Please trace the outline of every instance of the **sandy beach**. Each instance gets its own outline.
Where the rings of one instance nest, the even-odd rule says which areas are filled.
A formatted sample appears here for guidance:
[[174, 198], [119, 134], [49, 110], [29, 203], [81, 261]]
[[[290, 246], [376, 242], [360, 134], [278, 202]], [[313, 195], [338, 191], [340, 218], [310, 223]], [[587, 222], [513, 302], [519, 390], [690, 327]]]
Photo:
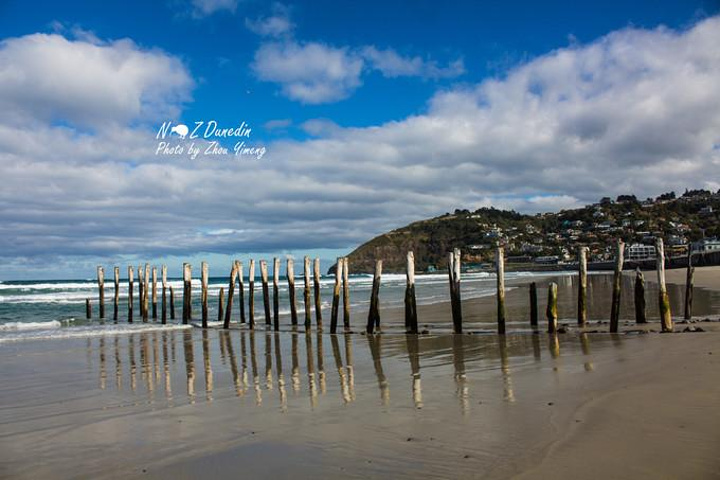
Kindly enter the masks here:
[[[624, 294], [622, 334], [588, 333], [574, 328], [574, 276], [536, 278], [541, 293], [549, 281], [559, 281], [561, 323], [568, 325], [569, 333], [551, 337], [544, 333], [544, 295], [540, 295], [540, 333], [527, 326], [527, 284], [521, 280], [508, 286], [508, 336], [494, 335], [494, 298], [474, 298], [463, 303], [467, 335], [448, 335], [450, 317], [447, 303], [419, 306], [420, 324], [431, 333], [414, 337], [402, 334], [402, 310], [383, 309], [383, 333], [374, 337], [361, 334], [365, 312], [353, 309], [353, 334], [300, 333], [286, 326], [278, 333], [233, 328], [229, 331], [177, 327], [129, 334], [0, 344], [0, 357], [4, 367], [0, 383], [0, 478], [235, 478], [240, 474], [249, 478], [718, 478], [720, 465], [715, 452], [720, 441], [720, 419], [715, 411], [720, 392], [720, 333], [715, 322], [699, 322], [705, 333], [637, 334], [632, 321], [632, 298]], [[584, 331], [607, 331], [609, 277], [591, 276], [590, 324]], [[716, 281], [718, 268], [697, 270], [697, 314], [717, 317], [720, 295]], [[682, 302], [684, 271], [668, 272], [672, 305], [675, 312]], [[651, 297], [654, 286], [648, 273], [649, 329], [657, 328]]]

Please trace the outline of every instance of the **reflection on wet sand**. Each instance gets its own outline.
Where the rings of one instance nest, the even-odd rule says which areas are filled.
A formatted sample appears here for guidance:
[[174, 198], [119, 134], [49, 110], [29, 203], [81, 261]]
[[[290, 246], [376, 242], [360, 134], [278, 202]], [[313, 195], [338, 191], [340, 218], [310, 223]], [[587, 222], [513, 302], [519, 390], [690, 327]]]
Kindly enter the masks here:
[[[581, 333], [580, 335], [581, 349], [584, 356], [590, 356], [590, 349], [588, 335], [587, 333]], [[584, 362], [584, 367], [587, 372], [591, 371], [594, 369], [592, 361], [591, 362], [589, 358], [588, 361]]]
[[406, 344], [412, 375], [412, 394], [415, 407], [419, 409], [423, 407], [422, 398], [422, 392], [420, 370], [420, 366], [419, 339], [417, 335], [406, 335]]
[[190, 330], [183, 332], [183, 343], [186, 372], [187, 381], [186, 384], [186, 392], [189, 399], [190, 403], [194, 403], [195, 399], [195, 376], [194, 353], [192, 333]]
[[[422, 409], [426, 404], [423, 394], [423, 368], [448, 368], [447, 378], [453, 377], [455, 394], [462, 414], [469, 414], [472, 404], [467, 372], [488, 371], [485, 367], [478, 369], [478, 365], [490, 362], [491, 369], [501, 373], [504, 402], [517, 402], [512, 370], [527, 367], [527, 363], [519, 362], [513, 367], [512, 357], [531, 358], [534, 363], [542, 361], [541, 350], [542, 333], [514, 336], [471, 336], [463, 335], [429, 336], [381, 334], [369, 335], [364, 339], [355, 334], [327, 335], [316, 332], [278, 332], [188, 329], [181, 333], [184, 358], [184, 373], [176, 367], [172, 354], [175, 349], [175, 332], [145, 332], [111, 339], [99, 338], [95, 346], [99, 362], [90, 364], [96, 369], [100, 391], [107, 388], [109, 342], [113, 341], [116, 392], [123, 391], [126, 364], [130, 391], [137, 395], [138, 367], [148, 404], [156, 401], [157, 390], [162, 388], [167, 405], [173, 405], [172, 382], [180, 380], [180, 374], [186, 380], [186, 400], [193, 405], [196, 401], [196, 387], [195, 342], [201, 344], [206, 402], [230, 396], [244, 398], [249, 390], [248, 375], [252, 375], [253, 398], [256, 406], [269, 402], [284, 412], [288, 411], [289, 403], [283, 360], [284, 355], [290, 355], [293, 398], [307, 395], [308, 407], [316, 409], [329, 389], [337, 392], [324, 401], [335, 399], [347, 405], [356, 402], [356, 383], [365, 388], [374, 383], [378, 389], [381, 405], [390, 406], [388, 364], [393, 375], [403, 374], [395, 381], [401, 384], [406, 380], [409, 396], [396, 401], [411, 400], [415, 409]], [[563, 336], [563, 348], [568, 348], [567, 357], [579, 358], [586, 372], [591, 372], [596, 368], [591, 359], [591, 335], [582, 333], [576, 336]], [[547, 335], [548, 350], [555, 373], [561, 369], [560, 334]], [[338, 380], [328, 383], [325, 370], [324, 344], [329, 340]], [[624, 340], [618, 336], [613, 336], [610, 345], [622, 348]], [[301, 365], [299, 348], [301, 340], [304, 344], [304, 360]], [[264, 355], [264, 379], [260, 371], [260, 355]], [[278, 395], [262, 395], [277, 389]], [[301, 381], [303, 368], [308, 382]], [[220, 359], [213, 366], [213, 357]], [[216, 377], [222, 384], [215, 386]], [[139, 364], [135, 350], [139, 349]], [[236, 358], [239, 344], [240, 359]], [[122, 352], [127, 351], [127, 362]], [[434, 378], [440, 378], [434, 369]]]
[[469, 390], [467, 384], [465, 369], [465, 350], [464, 345], [465, 339], [464, 335], [453, 335], [452, 340], [452, 346], [454, 373], [454, 378], [456, 386], [456, 395], [459, 400], [463, 414], [467, 413], [469, 409]]
[[280, 340], [280, 334], [275, 331], [274, 336], [275, 345], [274, 346], [275, 358], [277, 377], [277, 382], [281, 409], [283, 412], [287, 411], [287, 395], [282, 365], [282, 358]]
[[387, 406], [390, 400], [390, 394], [388, 382], [383, 370], [381, 358], [381, 347], [382, 335], [368, 335], [367, 338], [369, 347], [371, 354], [378, 383], [382, 405]]
[[508, 402], [512, 403], [515, 402], [515, 398], [512, 381], [510, 373], [507, 342], [507, 335], [498, 335], [497, 337], [499, 349], [499, 353], [501, 364], [501, 369], [503, 381], [503, 399]]
[[314, 367], [312, 345], [312, 336], [308, 334], [305, 335], [306, 353], [306, 357], [308, 377], [308, 383], [310, 395], [310, 401], [313, 408], [317, 406], [317, 388], [316, 384]]
[[331, 342], [334, 359], [340, 382], [340, 389], [342, 397], [344, 403], [350, 403], [352, 400], [348, 385], [348, 380], [345, 368], [344, 368], [340, 351], [338, 338], [337, 335], [331, 335]]

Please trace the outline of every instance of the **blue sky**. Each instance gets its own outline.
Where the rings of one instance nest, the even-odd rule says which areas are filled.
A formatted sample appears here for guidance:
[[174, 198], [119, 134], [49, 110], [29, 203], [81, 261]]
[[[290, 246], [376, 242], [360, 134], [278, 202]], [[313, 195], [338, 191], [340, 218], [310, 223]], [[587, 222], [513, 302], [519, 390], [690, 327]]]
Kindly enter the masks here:
[[[1, 2], [0, 11], [0, 108], [0, 167], [9, 184], [2, 196], [0, 239], [0, 278], [86, 276], [100, 263], [213, 259], [220, 266], [233, 257], [316, 254], [328, 262], [380, 232], [450, 210], [491, 205], [528, 212], [574, 207], [608, 194], [633, 193], [648, 197], [673, 188], [718, 188], [718, 101], [718, 1], [556, 2], [350, 2], [270, 2], [227, 0], [170, 0], [146, 2]], [[246, 121], [254, 129], [248, 143], [268, 148], [261, 160], [157, 155], [155, 134], [163, 120], [189, 124], [202, 119], [230, 128]], [[220, 139], [221, 144], [231, 148], [236, 139]]]

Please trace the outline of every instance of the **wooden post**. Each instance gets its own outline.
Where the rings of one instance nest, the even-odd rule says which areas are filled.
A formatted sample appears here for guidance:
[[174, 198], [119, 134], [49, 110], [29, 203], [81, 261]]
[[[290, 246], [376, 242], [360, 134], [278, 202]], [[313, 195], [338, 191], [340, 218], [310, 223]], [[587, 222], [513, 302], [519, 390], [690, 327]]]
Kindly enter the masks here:
[[496, 265], [497, 287], [497, 312], [498, 334], [505, 334], [506, 330], [505, 319], [505, 293], [504, 270], [504, 247], [498, 247], [496, 251]]
[[273, 260], [273, 316], [274, 330], [279, 332], [279, 289], [280, 267], [280, 260], [276, 256]]
[[615, 268], [613, 284], [610, 325], [610, 333], [617, 333], [619, 325], [620, 307], [622, 280], [622, 274], [624, 255], [624, 244], [622, 240], [618, 240], [617, 244]]
[[530, 323], [531, 327], [538, 327], [538, 311], [537, 290], [537, 286], [535, 281], [530, 284]]
[[105, 319], [104, 296], [104, 268], [101, 266], [97, 266], [97, 277], [99, 292], [99, 319]]
[[375, 328], [379, 328], [380, 319], [379, 310], [379, 291], [381, 282], [382, 268], [382, 260], [376, 260], [375, 268], [372, 287], [370, 305], [366, 329], [367, 333], [372, 334]]
[[128, 266], [128, 323], [133, 323], [133, 305], [134, 301], [133, 296], [133, 288], [134, 280], [133, 276], [134, 272], [134, 268], [132, 266]]
[[311, 302], [310, 279], [311, 273], [310, 267], [311, 261], [309, 257], [305, 255], [304, 260], [304, 292], [303, 290], [304, 306], [305, 311], [304, 313], [305, 321], [304, 325], [306, 330], [310, 329], [311, 325]]
[[237, 274], [237, 263], [233, 262], [231, 269], [229, 280], [227, 300], [227, 306], [224, 313], [224, 319], [223, 328], [228, 329], [230, 325], [233, 304], [234, 292]]
[[86, 298], [86, 317], [87, 319], [91, 319], [92, 315], [91, 302], [89, 298]]
[[343, 295], [343, 315], [344, 331], [346, 332], [350, 331], [351, 327], [350, 322], [350, 304], [349, 281], [349, 262], [348, 257], [344, 257], [343, 262], [343, 283], [342, 287]]
[[144, 316], [143, 310], [144, 300], [144, 267], [140, 264], [137, 269], [138, 277], [139, 309], [141, 320]]
[[319, 332], [322, 328], [322, 314], [321, 310], [322, 306], [321, 299], [321, 290], [320, 292], [321, 284], [320, 261], [319, 257], [314, 259], [313, 270], [314, 296], [315, 307], [316, 327]]
[[249, 327], [253, 330], [255, 325], [254, 312], [254, 289], [255, 267], [255, 260], [251, 258], [249, 265], [249, 272], [248, 283], [249, 287], [248, 296], [248, 303]]
[[297, 324], [296, 295], [295, 289], [294, 268], [294, 261], [292, 258], [288, 258], [287, 261], [286, 273], [286, 277], [288, 285], [291, 316], [291, 324], [296, 327]]
[[246, 323], [245, 306], [244, 276], [243, 273], [243, 266], [242, 262], [236, 260], [235, 263], [237, 274], [239, 299], [240, 323]]
[[644, 276], [638, 267], [636, 273], [634, 292], [634, 300], [636, 323], [640, 324], [643, 323], [647, 323], [646, 316], [645, 286]]
[[202, 321], [202, 328], [208, 328], [208, 316], [209, 312], [208, 305], [208, 266], [207, 262], [202, 261], [201, 264], [201, 299]]
[[119, 267], [115, 266], [114, 269], [114, 298], [113, 311], [114, 309], [113, 318], [116, 323], [118, 319], [119, 307], [119, 296], [120, 280]]
[[183, 324], [188, 324], [192, 320], [191, 285], [191, 280], [192, 276], [191, 269], [191, 265], [187, 263], [183, 263], [183, 280], [184, 284], [183, 297]]
[[156, 321], [158, 317], [157, 312], [157, 267], [153, 265], [152, 270], [152, 318]]
[[694, 268], [692, 265], [692, 253], [691, 246], [688, 246], [688, 250], [686, 278], [685, 304], [684, 313], [684, 320], [691, 320], [692, 316], [693, 289], [694, 277]]
[[558, 318], [557, 307], [557, 285], [555, 282], [551, 282], [548, 286], [548, 297], [547, 304], [546, 315], [548, 322], [548, 333], [553, 334], [557, 333], [557, 322]]
[[339, 300], [341, 285], [342, 271], [344, 263], [341, 257], [338, 257], [336, 261], [335, 280], [333, 294], [331, 313], [331, 326], [330, 328], [331, 334], [335, 334], [337, 330], [337, 325], [339, 304]]
[[167, 269], [166, 265], [162, 265], [161, 268], [162, 295], [161, 316], [161, 320], [162, 324], [167, 324], [167, 300], [166, 296], [167, 282]]
[[260, 265], [262, 288], [263, 299], [265, 318], [265, 322], [267, 330], [270, 330], [270, 325], [272, 325], [272, 321], [270, 305], [267, 262], [264, 260], [260, 260]]
[[462, 315], [460, 289], [461, 265], [461, 255], [459, 249], [454, 249], [454, 251], [448, 253], [448, 271], [450, 287], [451, 304], [451, 308], [453, 323], [453, 329], [456, 334], [462, 333]]
[[175, 319], [175, 301], [174, 290], [172, 286], [169, 287], [170, 297], [170, 319], [173, 320]]
[[405, 310], [405, 325], [407, 333], [418, 334], [416, 299], [415, 290], [415, 274], [414, 255], [412, 251], [407, 252], [406, 279]]
[[149, 317], [150, 280], [151, 271], [150, 266], [147, 262], [144, 268], [144, 285], [143, 289], [144, 293], [143, 312], [143, 322], [147, 322]]
[[218, 320], [216, 321], [220, 322], [224, 321], [224, 287], [221, 287], [219, 291], [218, 310]]
[[664, 252], [664, 247], [662, 238], [658, 238], [656, 243], [657, 257], [656, 261], [659, 289], [659, 307], [661, 323], [661, 328], [662, 332], [673, 332], [673, 325], [669, 299], [666, 286], [665, 277]]
[[587, 255], [588, 247], [581, 246], [578, 250], [579, 276], [578, 287], [578, 315], [577, 319], [579, 327], [585, 326], [587, 319]]

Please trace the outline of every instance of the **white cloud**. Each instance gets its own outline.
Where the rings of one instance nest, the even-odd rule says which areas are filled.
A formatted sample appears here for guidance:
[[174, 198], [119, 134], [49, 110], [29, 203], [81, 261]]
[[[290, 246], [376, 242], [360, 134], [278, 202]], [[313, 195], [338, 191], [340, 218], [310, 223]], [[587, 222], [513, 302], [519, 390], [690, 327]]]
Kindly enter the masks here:
[[295, 26], [290, 19], [290, 12], [288, 7], [279, 3], [275, 3], [272, 8], [273, 14], [269, 16], [258, 18], [254, 20], [246, 18], [245, 21], [246, 28], [256, 34], [261, 36], [278, 37], [291, 34]]
[[346, 48], [338, 48], [314, 42], [301, 44], [291, 41], [282, 43], [274, 42], [262, 45], [255, 54], [252, 68], [260, 80], [275, 82], [281, 84], [283, 94], [293, 100], [308, 104], [317, 104], [341, 100], [348, 97], [361, 83], [360, 77], [363, 66], [363, 60], [354, 55]]
[[182, 62], [159, 50], [144, 50], [128, 39], [103, 44], [95, 36], [80, 40], [69, 40], [60, 35], [35, 34], [0, 41], [0, 109], [3, 113], [1, 122], [25, 122], [40, 119], [44, 121], [63, 121], [88, 126], [109, 123], [122, 123], [134, 120], [149, 120], [176, 116], [182, 103], [189, 100], [193, 81]]
[[464, 63], [462, 58], [449, 63], [446, 67], [441, 67], [434, 61], [424, 60], [418, 56], [412, 57], [403, 57], [394, 50], [390, 49], [380, 50], [373, 46], [369, 46], [362, 49], [362, 55], [368, 62], [372, 68], [378, 70], [386, 77], [391, 78], [405, 76], [414, 76], [432, 79], [450, 78], [454, 78], [465, 73]]
[[192, 0], [192, 6], [194, 6], [193, 15], [197, 17], [205, 17], [221, 11], [228, 11], [232, 13], [235, 13], [238, 4], [238, 0]]
[[376, 69], [386, 77], [414, 76], [429, 79], [454, 78], [464, 73], [464, 65], [462, 60], [453, 61], [445, 67], [440, 67], [436, 62], [423, 60], [419, 57], [402, 57], [393, 49], [379, 50], [372, 46], [355, 49], [344, 47], [339, 48], [315, 42], [299, 43], [293, 40], [289, 40], [282, 42], [270, 42], [264, 44], [256, 51], [252, 67], [259, 79], [280, 84], [283, 95], [293, 100], [308, 104], [330, 103], [348, 98], [362, 83], [362, 74]]

